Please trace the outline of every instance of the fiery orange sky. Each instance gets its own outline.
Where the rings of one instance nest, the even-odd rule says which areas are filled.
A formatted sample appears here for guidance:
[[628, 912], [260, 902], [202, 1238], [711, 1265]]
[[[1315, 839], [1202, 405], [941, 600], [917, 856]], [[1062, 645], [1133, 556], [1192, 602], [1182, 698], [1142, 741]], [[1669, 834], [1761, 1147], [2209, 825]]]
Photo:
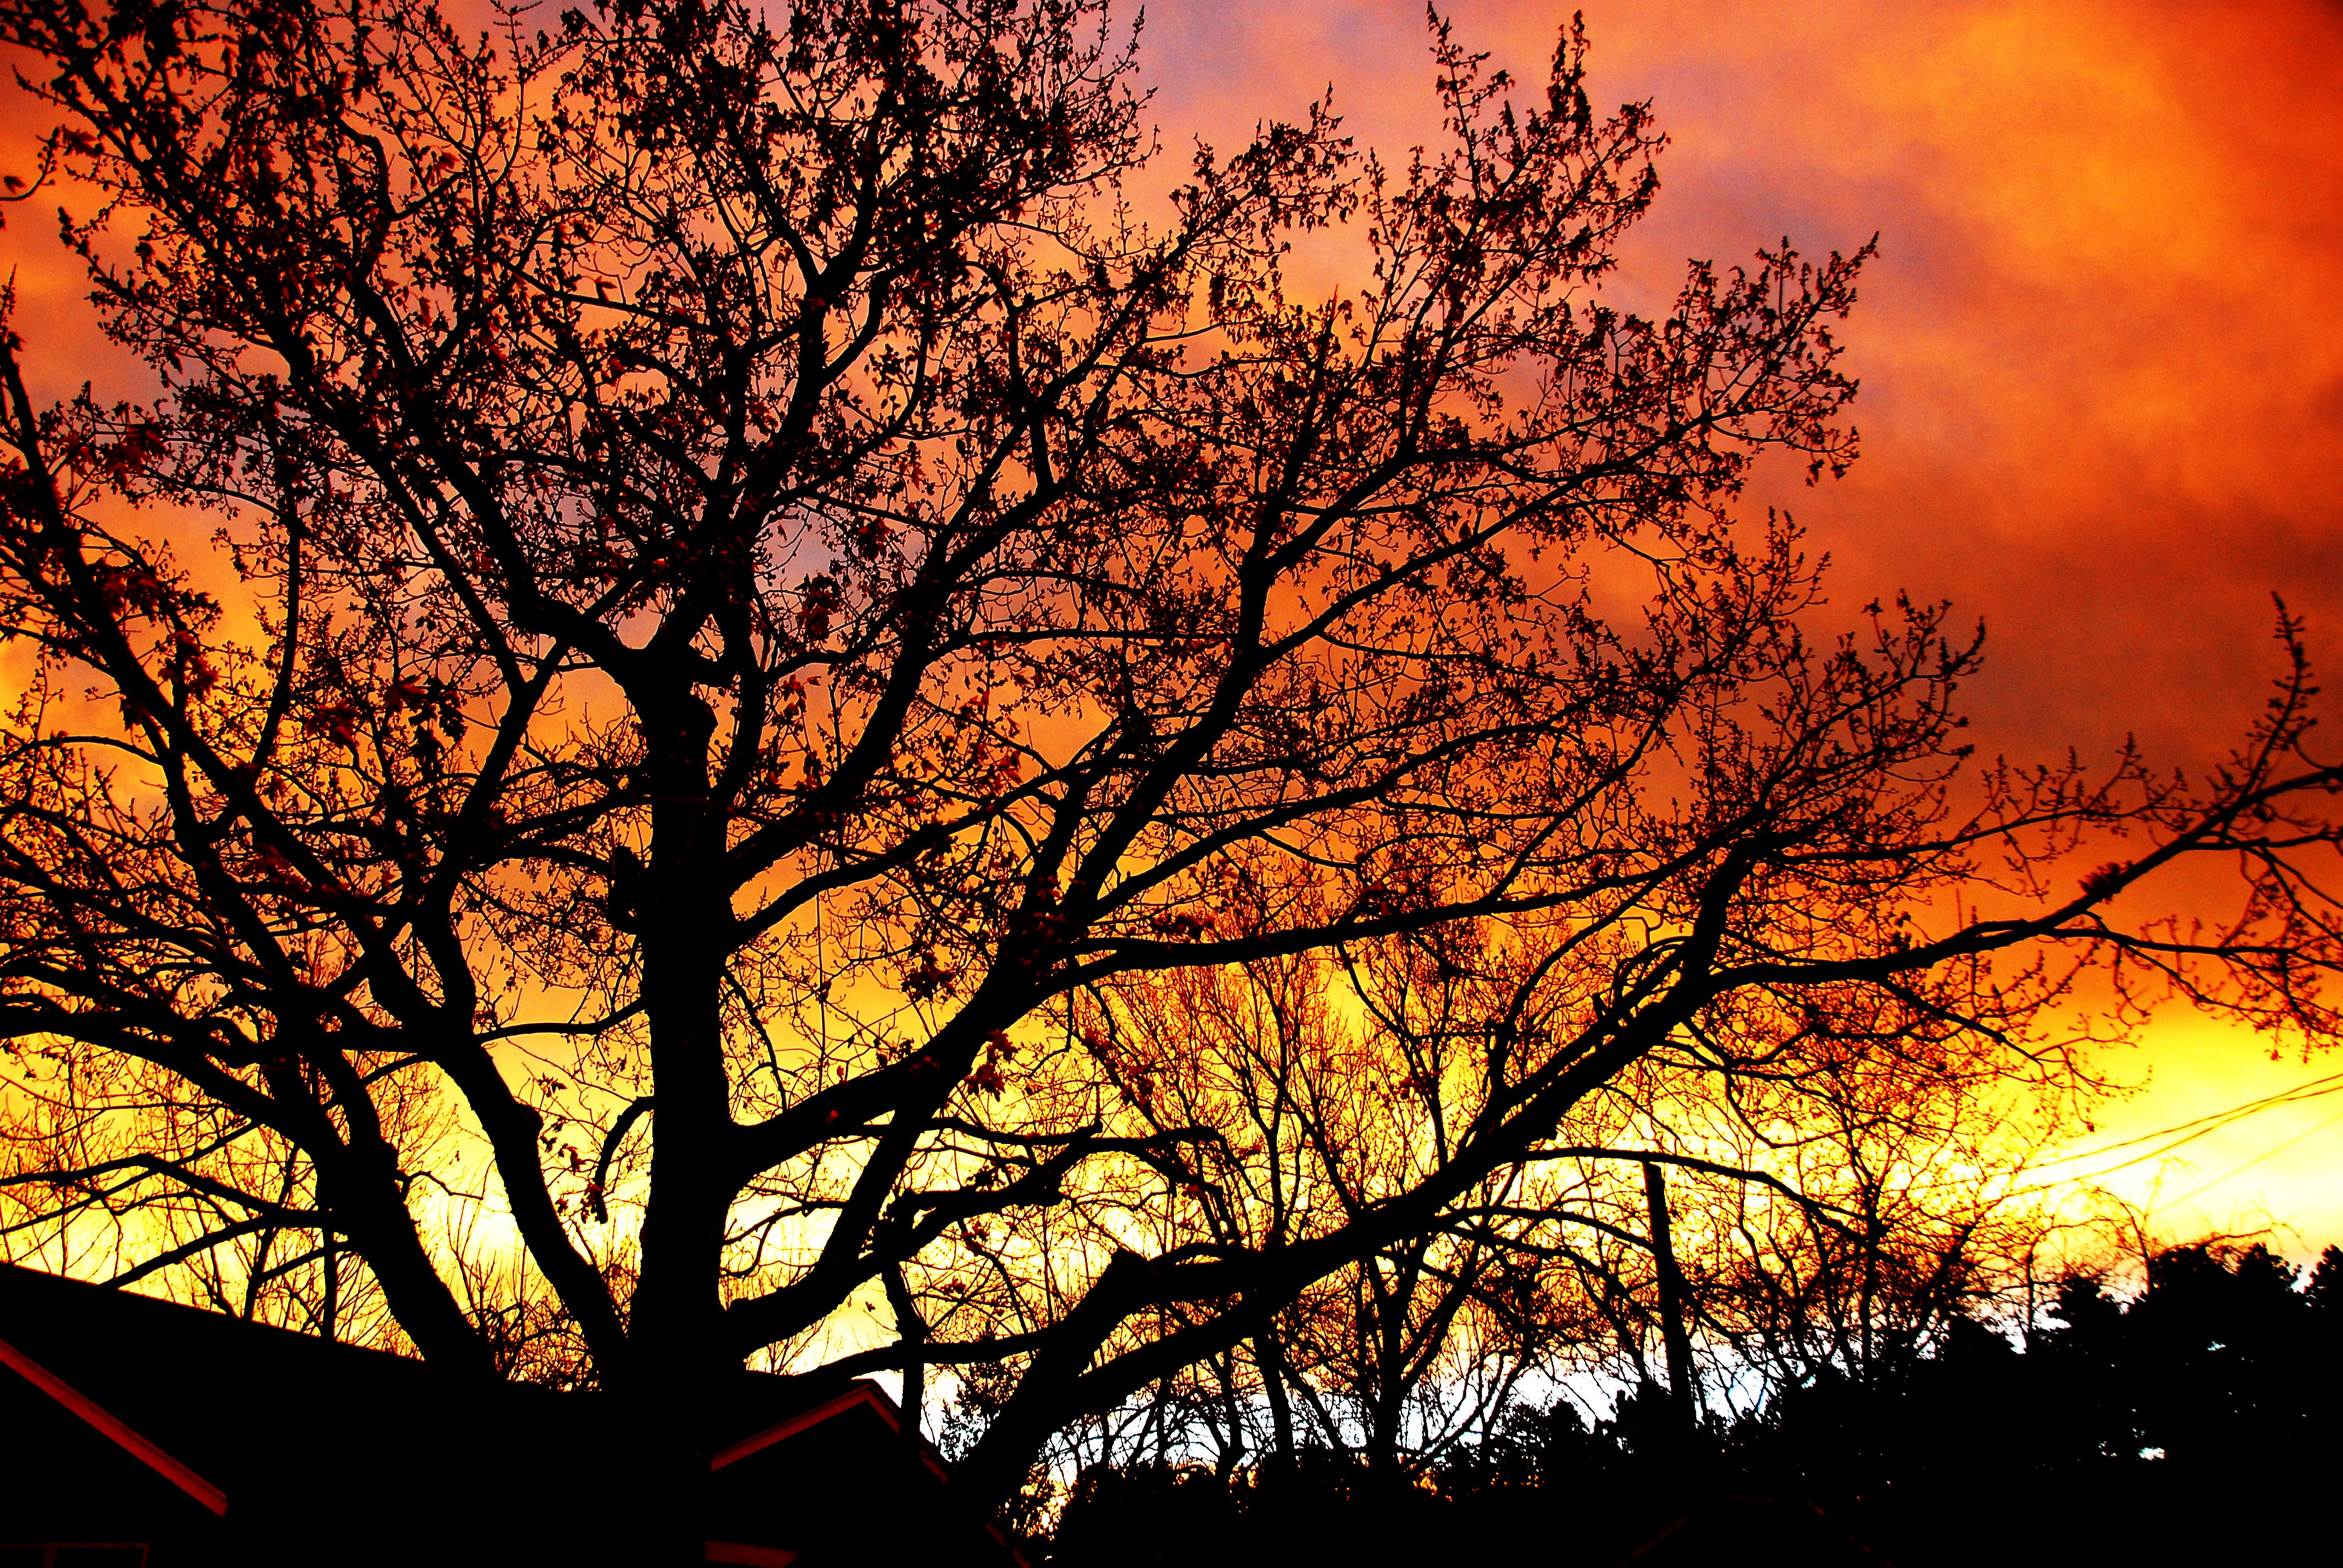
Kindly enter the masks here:
[[[1837, 560], [1835, 599], [1849, 607], [1900, 587], [1983, 617], [1990, 630], [1988, 676], [1967, 693], [1985, 749], [2055, 760], [2068, 744], [2102, 761], [2128, 731], [2167, 763], [2201, 768], [2250, 723], [2278, 664], [2269, 639], [2273, 591], [2307, 617], [2324, 668], [2343, 660], [2343, 6], [2328, 3], [1757, 4], [1747, 0], [1589, 0], [1596, 106], [1650, 97], [1672, 138], [1659, 207], [1631, 246], [1630, 281], [1664, 288], [1687, 255], [1727, 264], [1786, 234], [1809, 255], [1882, 238], [1848, 337], [1866, 454], [1849, 479], [1812, 491], [1778, 473], [1752, 499], [1789, 505]], [[1259, 116], [1292, 115], [1327, 85], [1360, 141], [1399, 150], [1433, 131], [1423, 11], [1403, 0], [1185, 0], [1151, 11], [1146, 59], [1167, 144], [1237, 142]], [[2107, 1180], [2171, 1234], [2278, 1222], [2278, 1241], [2298, 1257], [2343, 1238], [2341, 1095], [2269, 1110]], [[2254, 1038], [2183, 1016], [2109, 1065], [2147, 1090], [2101, 1119], [2092, 1150], [2343, 1070], [2343, 1060], [2272, 1060]], [[1455, 0], [1458, 36], [1524, 75], [1541, 72], [1568, 9], [1518, 0]]]
[[[1811, 255], [1882, 239], [1848, 331], [1866, 455], [1848, 479], [1811, 491], [1775, 473], [1751, 498], [1789, 505], [1836, 559], [1836, 601], [1848, 607], [1898, 588], [1954, 600], [1990, 627], [1991, 669], [1968, 694], [1984, 745], [2021, 758], [2106, 757], [2128, 730], [2162, 761], [2201, 768], [2249, 724], [2278, 662], [2268, 639], [2273, 590], [2305, 615], [2326, 668], [2343, 659], [2343, 5], [2328, 0], [1760, 5], [1754, 0], [1588, 0], [1597, 105], [1649, 96], [1672, 138], [1659, 207], [1631, 245], [1629, 285], [1664, 289], [1687, 255], [1729, 263], [1785, 235]], [[1232, 146], [1262, 116], [1294, 116], [1326, 85], [1360, 141], [1398, 152], [1433, 130], [1423, 12], [1404, 0], [1170, 0], [1151, 10], [1142, 62], [1172, 162], [1194, 134]], [[2266, 1111], [2109, 1181], [2136, 1202], [2187, 1198], [2157, 1215], [2167, 1232], [2279, 1221], [2278, 1240], [2298, 1257], [2343, 1236], [2343, 1094]], [[2182, 1018], [2113, 1066], [2148, 1088], [2100, 1121], [2096, 1147], [2343, 1070], [2343, 1058], [2274, 1060], [2254, 1040]], [[0, 270], [18, 268], [19, 320], [52, 394], [108, 370], [44, 217], [15, 206], [0, 238]], [[1525, 75], [1541, 72], [1567, 9], [1523, 0], [1454, 0], [1459, 36]], [[6, 168], [24, 169], [27, 107], [11, 96], [0, 116]]]

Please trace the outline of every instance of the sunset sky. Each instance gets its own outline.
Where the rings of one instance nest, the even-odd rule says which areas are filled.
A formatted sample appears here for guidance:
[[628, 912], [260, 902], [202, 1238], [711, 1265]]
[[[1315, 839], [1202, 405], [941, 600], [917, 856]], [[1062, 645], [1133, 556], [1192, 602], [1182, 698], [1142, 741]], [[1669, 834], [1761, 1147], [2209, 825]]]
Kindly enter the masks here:
[[[2021, 759], [2105, 760], [2127, 730], [2167, 764], [2203, 767], [2249, 725], [2278, 665], [2269, 637], [2273, 590], [2306, 617], [2324, 669], [2343, 657], [2343, 5], [2326, 4], [1755, 4], [1735, 0], [1586, 5], [1596, 106], [1649, 97], [1671, 138], [1658, 208], [1630, 247], [1630, 283], [1664, 289], [1688, 255], [1728, 264], [1787, 234], [1807, 254], [1882, 243], [1848, 330], [1865, 456], [1848, 480], [1807, 491], [1785, 470], [1752, 498], [1789, 505], [1837, 561], [1835, 601], [1851, 607], [1901, 588], [1982, 616], [1990, 630], [1988, 676], [1967, 692], [1983, 747]], [[1399, 151], [1434, 129], [1422, 9], [1400, 0], [1264, 5], [1256, 0], [1184, 0], [1150, 8], [1145, 59], [1167, 145], [1237, 143], [1259, 116], [1292, 116], [1327, 86], [1360, 141]], [[2173, 1236], [2278, 1221], [2278, 1241], [2299, 1257], [2343, 1236], [2343, 1093], [2275, 1108], [2107, 1179]], [[2147, 1091], [2102, 1118], [2091, 1151], [2338, 1072], [2343, 1058], [2271, 1058], [2254, 1038], [2183, 1016], [2109, 1066]], [[1541, 73], [1569, 9], [1554, 5], [1461, 0], [1450, 10], [1461, 39], [1525, 76]], [[2154, 1143], [2065, 1169], [2096, 1170]]]
[[[1865, 455], [1848, 480], [1806, 491], [1787, 470], [1765, 477], [1751, 502], [1788, 504], [1837, 560], [1835, 599], [1848, 608], [1897, 589], [1952, 600], [1989, 625], [1990, 672], [1968, 695], [1984, 748], [2021, 758], [2105, 759], [2128, 730], [2160, 761], [2201, 769], [2251, 722], [2278, 662], [2269, 638], [2273, 590], [2305, 616], [2324, 668], [2343, 659], [2343, 5], [2331, 0], [1918, 5], [1592, 0], [1586, 6], [1598, 106], [1649, 97], [1672, 140], [1658, 210], [1632, 242], [1626, 286], [1664, 291], [1688, 255], [1728, 264], [1785, 235], [1810, 255], [1881, 241], [1848, 329]], [[1143, 65], [1172, 161], [1196, 134], [1229, 147], [1261, 117], [1297, 116], [1328, 84], [1352, 133], [1396, 154], [1433, 129], [1423, 12], [1406, 0], [1169, 0], [1150, 8]], [[2287, 1251], [2304, 1257], [2342, 1235], [2343, 1093], [2273, 1109], [2110, 1179], [2131, 1200], [2168, 1201], [2247, 1166], [2157, 1217], [2170, 1234], [2278, 1221]], [[2205, 1022], [2176, 1020], [2112, 1067], [2147, 1090], [2099, 1121], [2097, 1148], [2343, 1070], [2343, 1055], [2303, 1060]], [[21, 330], [58, 392], [100, 366], [47, 222], [15, 207], [0, 239], [0, 268], [18, 267]], [[1568, 11], [1554, 5], [1458, 0], [1458, 35], [1524, 75], [1541, 73]], [[24, 169], [25, 106], [5, 109], [7, 169]]]

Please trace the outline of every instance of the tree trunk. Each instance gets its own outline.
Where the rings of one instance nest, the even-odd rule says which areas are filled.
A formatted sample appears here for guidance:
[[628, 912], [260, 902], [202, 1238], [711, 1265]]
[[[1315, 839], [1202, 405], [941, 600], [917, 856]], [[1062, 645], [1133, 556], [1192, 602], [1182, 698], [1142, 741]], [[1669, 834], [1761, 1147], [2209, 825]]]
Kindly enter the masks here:
[[925, 1366], [920, 1351], [928, 1337], [928, 1328], [910, 1295], [900, 1267], [888, 1271], [884, 1282], [898, 1336], [907, 1349], [907, 1359], [902, 1370], [900, 1402], [903, 1424], [900, 1434], [910, 1462], [916, 1463], [922, 1458]]
[[728, 1164], [736, 1136], [722, 1046], [721, 983], [730, 943], [729, 908], [699, 872], [698, 815], [686, 805], [696, 771], [704, 789], [704, 732], [695, 725], [668, 742], [680, 758], [671, 775], [675, 804], [662, 805], [654, 815], [653, 849], [642, 932], [643, 996], [649, 1029], [656, 1115], [652, 1126], [651, 1176], [641, 1234], [640, 1272], [628, 1314], [628, 1352], [616, 1381], [624, 1394], [646, 1482], [642, 1562], [666, 1564], [702, 1562], [715, 1391], [739, 1363], [726, 1353], [719, 1288], [725, 1223], [736, 1189]]

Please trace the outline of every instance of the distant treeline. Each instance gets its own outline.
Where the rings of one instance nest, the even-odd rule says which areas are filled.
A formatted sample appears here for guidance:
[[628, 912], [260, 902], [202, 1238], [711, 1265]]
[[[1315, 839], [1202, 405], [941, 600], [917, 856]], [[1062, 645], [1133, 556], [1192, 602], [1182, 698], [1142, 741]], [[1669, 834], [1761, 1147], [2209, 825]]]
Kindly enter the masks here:
[[2067, 1277], [2022, 1340], [1962, 1318], [1925, 1349], [1884, 1362], [1861, 1378], [1831, 1372], [1779, 1393], [1758, 1412], [1687, 1431], [1656, 1384], [1626, 1394], [1610, 1417], [1590, 1424], [1571, 1402], [1511, 1407], [1483, 1437], [1429, 1464], [1375, 1467], [1322, 1447], [1226, 1471], [1167, 1464], [1098, 1467], [1081, 1475], [1039, 1554], [1059, 1568], [1139, 1568], [1146, 1563], [1615, 1563], [1661, 1537], [1638, 1563], [1941, 1564], [2338, 1561], [2343, 1392], [2343, 1247], [2303, 1275], [2268, 1250], [2192, 1245], [2150, 1258], [2143, 1288], [2123, 1300], [2089, 1276]]

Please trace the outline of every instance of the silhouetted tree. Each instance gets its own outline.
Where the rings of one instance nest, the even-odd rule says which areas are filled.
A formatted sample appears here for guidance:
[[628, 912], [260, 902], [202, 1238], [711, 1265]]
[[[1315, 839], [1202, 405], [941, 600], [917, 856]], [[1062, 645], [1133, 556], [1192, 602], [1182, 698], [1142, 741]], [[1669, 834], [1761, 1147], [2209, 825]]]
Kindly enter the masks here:
[[[0, 28], [58, 123], [44, 158], [87, 203], [63, 225], [106, 330], [156, 380], [141, 403], [35, 402], [15, 317], [0, 360], [0, 602], [35, 667], [0, 749], [0, 1028], [27, 1071], [11, 1097], [10, 1232], [83, 1270], [190, 1264], [267, 1231], [251, 1277], [379, 1298], [427, 1358], [494, 1376], [516, 1319], [552, 1310], [584, 1375], [631, 1404], [642, 1516], [687, 1556], [712, 1389], [750, 1355], [808, 1370], [997, 1363], [1012, 1381], [953, 1482], [977, 1505], [1013, 1491], [1048, 1433], [1259, 1336], [1318, 1284], [1488, 1210], [1488, 1188], [1657, 1051], [1757, 1065], [1825, 1040], [2031, 1040], [2074, 950], [2275, 1025], [2321, 1021], [2332, 910], [2294, 861], [2333, 839], [2300, 658], [2232, 763], [2192, 791], [2142, 767], [1986, 769], [1966, 796], [1953, 692], [1978, 658], [1935, 607], [1898, 603], [1829, 648], [1805, 640], [1817, 573], [1788, 524], [1739, 525], [1730, 504], [1764, 450], [1835, 471], [1854, 455], [1835, 339], [1861, 257], [1696, 267], [1657, 320], [1603, 302], [1616, 241], [1654, 193], [1649, 111], [1592, 112], [1575, 34], [1527, 89], [1434, 32], [1443, 137], [1398, 167], [1356, 156], [1322, 111], [1193, 166], [1160, 204], [1124, 188], [1148, 161], [1127, 36], [1087, 0], [805, 0], [778, 17], [731, 0], [629, 0], [465, 35], [427, 5], [310, 0], [152, 5], [4, 0]], [[1362, 989], [1437, 1092], [1443, 1140], [1397, 1191], [1283, 1235], [1215, 1232], [1200, 1193], [1255, 1153], [1146, 1113], [1164, 1070], [1115, 1011], [1119, 979], [1376, 947], [1408, 950]], [[2218, 930], [2120, 925], [2112, 901], [2167, 866], [2209, 854], [2246, 865], [2250, 902]], [[1355, 243], [1354, 287], [1298, 297], [1282, 260], [1296, 236], [1334, 227]], [[468, 1302], [445, 1261], [475, 1211], [522, 1256]], [[894, 1342], [850, 1352], [831, 1331], [860, 1302], [900, 1311]], [[2053, 871], [2100, 832], [2138, 840], [2075, 890]]]
[[1194, 1465], [1093, 1466], [1072, 1491], [1049, 1546], [1050, 1561], [1073, 1568], [1127, 1561], [1280, 1563], [1313, 1552], [1609, 1564], [1686, 1520], [1743, 1517], [1731, 1560], [1814, 1562], [1755, 1502], [1867, 1544], [1885, 1562], [1951, 1568], [1989, 1552], [1996, 1562], [2054, 1564], [2098, 1556], [2152, 1561], [2220, 1555], [2242, 1541], [2279, 1556], [2316, 1560], [2333, 1536], [2321, 1500], [2343, 1444], [2330, 1412], [2339, 1345], [2324, 1292], [2343, 1268], [2340, 1248], [2305, 1278], [2262, 1248], [2196, 1244], [2151, 1253], [2143, 1286], [2127, 1300], [2087, 1273], [2056, 1282], [2057, 1307], [2026, 1336], [1955, 1315], [1926, 1342], [1888, 1342], [1864, 1365], [1822, 1364], [1723, 1430], [1712, 1424], [1704, 1474], [1690, 1482], [1664, 1391], [1625, 1392], [1610, 1417], [1589, 1425], [1571, 1399], [1516, 1405], [1418, 1473], [1393, 1479], [1332, 1450], [1316, 1450], [1282, 1491]]

